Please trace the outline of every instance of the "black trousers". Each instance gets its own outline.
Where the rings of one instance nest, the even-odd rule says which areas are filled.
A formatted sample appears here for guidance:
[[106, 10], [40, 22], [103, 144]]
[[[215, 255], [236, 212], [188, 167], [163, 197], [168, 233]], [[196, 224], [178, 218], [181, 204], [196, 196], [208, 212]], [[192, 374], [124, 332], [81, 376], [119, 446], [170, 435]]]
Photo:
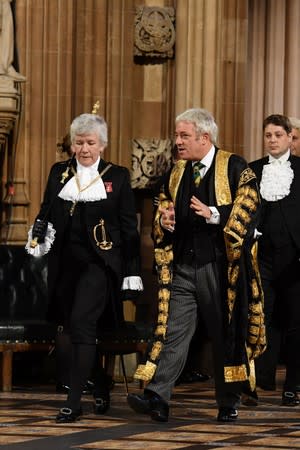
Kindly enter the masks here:
[[57, 337], [57, 343], [59, 347], [56, 351], [63, 356], [69, 352], [64, 361], [58, 361], [58, 378], [70, 380], [70, 389], [66, 406], [74, 410], [79, 410], [82, 390], [91, 372], [94, 365], [96, 368], [96, 390], [95, 395], [104, 388], [103, 384], [106, 380], [104, 372], [100, 369], [99, 362], [95, 366], [96, 358], [97, 323], [106, 306], [109, 282], [107, 272], [102, 264], [91, 261], [82, 262], [72, 258], [62, 272], [60, 281], [57, 287], [57, 298], [59, 306], [59, 322], [63, 327], [63, 334]]
[[169, 310], [168, 325], [165, 344], [161, 353], [160, 360], [153, 380], [147, 385], [147, 389], [155, 392], [168, 401], [171, 397], [173, 387], [184, 367], [188, 353], [190, 343], [195, 331], [199, 314], [207, 329], [212, 342], [216, 397], [218, 406], [236, 407], [240, 398], [237, 386], [233, 386], [229, 383], [225, 383], [224, 378], [223, 318], [220, 289], [219, 276], [215, 262], [200, 267], [184, 264], [175, 266], [174, 270]]
[[103, 264], [93, 261], [80, 261], [74, 258], [64, 258], [63, 269], [56, 290], [56, 296], [58, 324], [63, 326], [70, 334], [72, 343], [85, 344], [96, 344], [97, 322], [105, 308], [108, 295], [108, 274]]
[[264, 293], [266, 332], [268, 347], [264, 354], [257, 360], [256, 365], [258, 383], [269, 382], [275, 381], [275, 373], [279, 358], [279, 354], [281, 354], [286, 367], [286, 377], [284, 385], [284, 389], [294, 391], [300, 382], [300, 276], [300, 263], [297, 257], [292, 262], [279, 273], [274, 276], [273, 265], [271, 259], [260, 259], [260, 269]]

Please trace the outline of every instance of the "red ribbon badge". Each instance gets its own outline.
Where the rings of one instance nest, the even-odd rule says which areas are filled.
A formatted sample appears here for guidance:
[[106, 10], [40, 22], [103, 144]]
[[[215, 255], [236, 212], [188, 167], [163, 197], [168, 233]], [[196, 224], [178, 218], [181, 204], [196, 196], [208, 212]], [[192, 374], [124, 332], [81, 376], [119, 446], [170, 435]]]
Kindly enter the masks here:
[[112, 181], [106, 181], [108, 182], [104, 182], [105, 188], [107, 193], [112, 192], [113, 192]]

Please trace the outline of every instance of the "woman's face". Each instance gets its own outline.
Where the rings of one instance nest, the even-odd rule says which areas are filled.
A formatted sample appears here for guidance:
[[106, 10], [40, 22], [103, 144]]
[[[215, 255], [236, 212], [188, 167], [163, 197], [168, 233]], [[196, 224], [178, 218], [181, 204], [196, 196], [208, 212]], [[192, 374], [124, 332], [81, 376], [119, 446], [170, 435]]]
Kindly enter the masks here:
[[95, 133], [89, 133], [91, 134], [75, 135], [74, 141], [72, 145], [72, 149], [75, 154], [77, 161], [82, 165], [87, 167], [92, 165], [96, 162], [100, 155], [104, 150], [104, 146], [100, 140], [99, 136]]

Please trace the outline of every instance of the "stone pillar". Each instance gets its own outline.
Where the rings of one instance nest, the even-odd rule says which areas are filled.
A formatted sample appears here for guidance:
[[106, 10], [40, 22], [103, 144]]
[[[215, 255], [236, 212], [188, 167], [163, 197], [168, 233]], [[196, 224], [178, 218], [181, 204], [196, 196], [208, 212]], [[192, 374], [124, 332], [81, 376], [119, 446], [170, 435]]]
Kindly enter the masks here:
[[262, 157], [264, 153], [262, 125], [264, 118], [271, 114], [279, 113], [291, 116], [300, 117], [300, 86], [298, 78], [300, 67], [300, 49], [299, 45], [300, 31], [299, 27], [300, 1], [296, 0], [270, 2], [258, 0], [249, 0], [249, 35], [247, 80], [246, 87], [245, 132], [244, 140], [249, 161]]
[[0, 241], [3, 245], [9, 243], [13, 235], [18, 240], [25, 230], [19, 231], [27, 223], [24, 219], [24, 207], [28, 206], [28, 201], [26, 193], [24, 189], [24, 180], [16, 178], [14, 170], [16, 157], [16, 147], [19, 128], [21, 97], [19, 83], [15, 82], [12, 78], [2, 75], [0, 78], [0, 160], [1, 164], [0, 169], [0, 196], [1, 200], [0, 215]]
[[[67, 132], [73, 113], [73, 107], [75, 96], [73, 79], [75, 76], [73, 68], [75, 59], [73, 35], [74, 31], [74, 16], [77, 3], [70, 0], [39, 1], [35, 0], [18, 0], [15, 5], [16, 27], [16, 37], [19, 59], [20, 70], [26, 77], [26, 82], [22, 84], [22, 112], [19, 138], [16, 150], [15, 177], [24, 181], [30, 204], [24, 210], [22, 218], [26, 223], [24, 227], [22, 239], [23, 243], [27, 238], [27, 230], [32, 223], [39, 209], [50, 167], [58, 159], [57, 144]], [[11, 239], [15, 241], [21, 239], [13, 235]]]
[[220, 132], [218, 144], [232, 151], [243, 153], [243, 120], [245, 77], [247, 58], [247, 3], [243, 0], [178, 0], [177, 4], [176, 27], [177, 32], [176, 47], [176, 114], [190, 107], [204, 107], [213, 113], [218, 123]]
[[176, 77], [175, 110], [177, 114], [190, 107], [203, 107], [215, 114], [217, 107], [218, 91], [217, 93], [220, 63], [218, 57], [220, 34], [220, 6], [223, 0], [178, 0], [176, 10]]
[[287, 3], [287, 18], [286, 22], [288, 25], [286, 31], [286, 47], [285, 45], [286, 53], [285, 58], [287, 66], [287, 70], [285, 76], [285, 97], [284, 101], [286, 113], [290, 116], [296, 116], [300, 118], [300, 85], [299, 81], [300, 65], [300, 29], [299, 25], [300, 9], [300, 0], [293, 0], [288, 2]]

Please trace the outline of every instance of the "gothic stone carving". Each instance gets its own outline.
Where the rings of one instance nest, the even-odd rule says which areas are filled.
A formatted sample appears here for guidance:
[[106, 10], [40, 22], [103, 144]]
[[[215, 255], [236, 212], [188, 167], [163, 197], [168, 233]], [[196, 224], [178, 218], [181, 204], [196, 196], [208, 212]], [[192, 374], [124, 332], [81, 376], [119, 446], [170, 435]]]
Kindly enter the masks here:
[[175, 15], [174, 8], [170, 7], [160, 8], [162, 7], [136, 7], [135, 26], [134, 56], [140, 56], [166, 58], [172, 58], [174, 54], [175, 34], [174, 21], [175, 23]]
[[172, 161], [172, 141], [168, 139], [167, 140], [151, 139], [133, 139], [132, 144], [133, 144], [132, 159], [131, 184], [132, 188], [139, 188], [137, 189], [149, 188], [154, 185], [159, 178], [170, 168]]

